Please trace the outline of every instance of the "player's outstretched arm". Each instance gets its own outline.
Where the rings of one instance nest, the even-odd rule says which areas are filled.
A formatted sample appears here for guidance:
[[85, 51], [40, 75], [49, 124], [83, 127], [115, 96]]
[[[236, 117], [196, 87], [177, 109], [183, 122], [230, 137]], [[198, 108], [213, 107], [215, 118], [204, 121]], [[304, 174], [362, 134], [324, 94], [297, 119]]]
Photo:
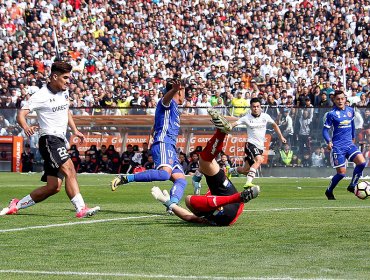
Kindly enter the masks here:
[[170, 103], [175, 94], [181, 89], [181, 81], [179, 80], [173, 80], [172, 83], [172, 89], [167, 92], [164, 96], [162, 100], [163, 105], [168, 106]]
[[68, 114], [68, 124], [72, 131], [72, 133], [78, 137], [79, 137], [80, 141], [80, 143], [83, 143], [84, 139], [85, 141], [85, 136], [78, 130], [73, 119], [73, 117], [71, 111], [69, 111]]
[[174, 214], [185, 221], [189, 222], [198, 223], [204, 223], [204, 219], [201, 218], [193, 214], [193, 213], [186, 209], [181, 207], [176, 204], [171, 202], [169, 194], [168, 194], [167, 190], [163, 190], [163, 192], [158, 186], [157, 188], [156, 186], [151, 189], [151, 193], [153, 197], [164, 205], [168, 208], [173, 211]]

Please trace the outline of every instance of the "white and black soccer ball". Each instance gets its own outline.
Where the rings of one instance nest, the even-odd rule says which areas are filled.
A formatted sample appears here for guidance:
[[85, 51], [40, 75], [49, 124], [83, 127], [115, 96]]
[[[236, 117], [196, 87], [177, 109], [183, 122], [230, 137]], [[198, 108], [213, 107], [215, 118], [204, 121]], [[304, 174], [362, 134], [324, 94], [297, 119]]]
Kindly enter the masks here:
[[355, 186], [354, 193], [358, 198], [363, 199], [363, 200], [368, 198], [370, 195], [370, 183], [367, 181], [363, 181], [361, 182], [360, 182]]

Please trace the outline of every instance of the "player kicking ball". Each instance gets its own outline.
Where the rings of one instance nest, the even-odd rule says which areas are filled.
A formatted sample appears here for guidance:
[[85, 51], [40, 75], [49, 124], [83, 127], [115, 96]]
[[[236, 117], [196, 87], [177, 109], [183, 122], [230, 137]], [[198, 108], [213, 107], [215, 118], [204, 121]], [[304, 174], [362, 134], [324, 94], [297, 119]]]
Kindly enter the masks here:
[[227, 177], [223, 169], [221, 169], [215, 159], [222, 150], [224, 139], [226, 135], [232, 128], [231, 124], [222, 116], [217, 113], [212, 111], [212, 121], [215, 125], [218, 128], [212, 138], [208, 141], [206, 146], [200, 154], [200, 164], [199, 171], [205, 176], [209, 191], [204, 195], [188, 195], [185, 200], [186, 205], [189, 210], [182, 207], [171, 201], [167, 190], [162, 190], [158, 187], [153, 187], [151, 191], [154, 198], [164, 204], [167, 208], [171, 209], [176, 216], [188, 222], [222, 226], [233, 225], [243, 211], [245, 203], [258, 196], [259, 192], [259, 186], [249, 187], [239, 193], [233, 184]]
[[49, 82], [37, 92], [31, 96], [27, 103], [18, 111], [17, 120], [27, 136], [29, 137], [36, 132], [36, 127], [27, 125], [26, 116], [32, 111], [37, 111], [37, 119], [40, 126], [39, 132], [40, 136], [39, 143], [39, 149], [44, 161], [44, 173], [41, 180], [47, 184], [34, 190], [31, 193], [20, 199], [14, 198], [10, 201], [9, 205], [0, 212], [0, 215], [10, 215], [15, 214], [21, 209], [27, 208], [43, 201], [49, 197], [54, 195], [60, 191], [62, 186], [63, 181], [65, 178], [65, 188], [67, 195], [74, 206], [76, 210], [76, 218], [82, 218], [89, 217], [96, 214], [100, 210], [99, 206], [88, 208], [85, 203], [80, 191], [74, 166], [66, 147], [66, 134], [67, 126], [70, 127], [74, 135], [78, 136], [82, 142], [85, 138], [83, 134], [78, 130], [75, 124], [71, 113], [69, 109], [69, 97], [67, 88], [71, 75], [72, 66], [65, 62], [54, 62], [51, 67], [51, 74], [49, 78]]

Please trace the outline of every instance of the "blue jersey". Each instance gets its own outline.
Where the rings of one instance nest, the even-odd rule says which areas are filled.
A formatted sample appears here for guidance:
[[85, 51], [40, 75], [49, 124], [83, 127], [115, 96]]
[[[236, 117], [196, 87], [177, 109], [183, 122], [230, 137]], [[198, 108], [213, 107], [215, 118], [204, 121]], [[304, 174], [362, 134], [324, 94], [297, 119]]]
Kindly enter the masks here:
[[160, 99], [156, 108], [154, 126], [154, 135], [153, 144], [160, 142], [171, 144], [175, 146], [177, 139], [180, 127], [180, 114], [177, 103], [172, 99], [168, 107], [162, 104], [162, 99]]
[[337, 148], [342, 149], [346, 148], [353, 144], [352, 140], [355, 134], [354, 117], [354, 109], [347, 106], [342, 110], [334, 106], [333, 110], [327, 113], [324, 124], [324, 128], [331, 129], [329, 128], [333, 127], [333, 133], [332, 140], [333, 146]]

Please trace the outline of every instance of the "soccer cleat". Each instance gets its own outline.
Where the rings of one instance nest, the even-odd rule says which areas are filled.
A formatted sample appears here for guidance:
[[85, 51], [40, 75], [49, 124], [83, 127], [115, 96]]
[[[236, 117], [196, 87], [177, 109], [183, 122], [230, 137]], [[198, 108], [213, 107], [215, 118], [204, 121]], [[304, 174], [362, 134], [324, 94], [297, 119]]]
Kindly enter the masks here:
[[114, 191], [118, 188], [119, 185], [126, 184], [128, 183], [128, 180], [126, 175], [118, 175], [118, 176], [114, 178], [111, 182], [111, 190]]
[[256, 185], [255, 186], [247, 188], [243, 191], [240, 194], [242, 201], [246, 203], [252, 199], [256, 198], [259, 194], [260, 190], [260, 187]]
[[0, 211], [0, 216], [3, 215], [9, 215], [16, 214], [18, 211], [17, 204], [19, 201], [19, 199], [15, 198], [13, 198], [10, 202], [8, 206], [2, 209], [1, 213]]
[[223, 116], [215, 109], [214, 108], [210, 108], [207, 110], [209, 115], [211, 116], [212, 120], [211, 120], [215, 127], [219, 129], [223, 132], [225, 133], [229, 133], [232, 129], [232, 127], [229, 121]]
[[243, 187], [245, 189], [252, 187], [258, 186], [256, 185], [251, 182], [246, 182]]
[[328, 200], [336, 200], [334, 196], [332, 191], [329, 191], [328, 188], [325, 192], [325, 194]]
[[352, 192], [350, 193], [354, 193], [354, 191], [355, 187], [350, 185], [347, 187], [347, 191]]
[[90, 217], [96, 214], [100, 209], [100, 207], [98, 206], [92, 208], [88, 208], [86, 205], [84, 209], [83, 207], [83, 209], [76, 213], [76, 217], [79, 218], [85, 218]]

